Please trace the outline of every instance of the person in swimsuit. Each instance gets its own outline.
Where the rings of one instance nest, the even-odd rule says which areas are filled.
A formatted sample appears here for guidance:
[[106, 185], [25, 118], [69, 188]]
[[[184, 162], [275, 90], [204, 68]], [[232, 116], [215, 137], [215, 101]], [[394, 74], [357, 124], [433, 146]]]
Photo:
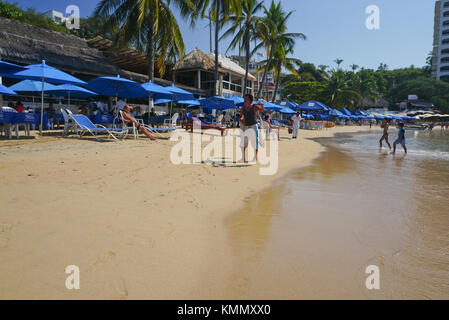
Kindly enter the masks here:
[[382, 121], [381, 128], [383, 128], [383, 134], [380, 140], [379, 139], [380, 147], [381, 149], [382, 147], [382, 142], [384, 139], [391, 151], [391, 146], [388, 140], [388, 134], [389, 124], [389, 120], [386, 118], [385, 117]]
[[403, 123], [399, 123], [398, 125], [399, 129], [398, 133], [398, 137], [394, 142], [393, 146], [393, 150], [392, 154], [395, 154], [396, 150], [396, 146], [397, 144], [401, 144], [403, 147], [405, 153], [407, 153], [406, 143], [405, 134], [404, 124]]
[[[258, 150], [259, 146], [258, 143], [258, 137], [257, 114], [259, 111], [264, 112], [264, 105], [260, 102], [256, 104], [252, 104], [254, 99], [252, 95], [246, 94], [244, 97], [244, 105], [241, 109], [240, 114], [240, 127], [245, 135], [245, 130], [254, 130], [256, 138], [256, 160], [257, 162]], [[247, 137], [243, 136], [242, 142], [243, 154], [243, 161], [246, 162], [246, 155], [245, 155], [248, 144]]]
[[147, 137], [152, 140], [157, 140], [157, 137], [154, 136], [143, 126], [130, 114], [131, 110], [129, 106], [130, 105], [125, 105], [122, 110], [123, 120], [126, 124], [133, 123], [139, 131], [145, 135]]

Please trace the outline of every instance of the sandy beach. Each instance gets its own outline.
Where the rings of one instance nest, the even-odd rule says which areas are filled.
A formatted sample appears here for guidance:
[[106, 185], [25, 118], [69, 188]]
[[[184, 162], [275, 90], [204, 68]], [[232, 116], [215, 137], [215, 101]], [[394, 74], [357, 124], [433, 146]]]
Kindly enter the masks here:
[[[353, 126], [319, 131], [300, 131], [300, 140], [291, 140], [286, 130], [281, 131], [281, 140], [279, 144], [279, 170], [275, 176], [260, 176], [259, 165], [245, 165], [215, 166], [207, 164], [185, 165], [172, 165], [169, 156], [174, 142], [167, 140], [153, 142], [143, 139], [100, 143], [90, 139], [47, 137], [36, 139], [0, 141], [0, 200], [2, 204], [0, 219], [0, 298], [27, 299], [245, 299], [245, 277], [239, 277], [229, 231], [229, 216], [244, 206], [248, 199], [261, 192], [290, 171], [310, 164], [323, 149], [322, 145], [307, 138], [329, 137], [338, 132], [353, 132], [370, 129], [366, 127]], [[81, 290], [67, 290], [65, 269], [69, 264], [80, 267]], [[276, 278], [276, 274], [260, 274], [261, 277]]]

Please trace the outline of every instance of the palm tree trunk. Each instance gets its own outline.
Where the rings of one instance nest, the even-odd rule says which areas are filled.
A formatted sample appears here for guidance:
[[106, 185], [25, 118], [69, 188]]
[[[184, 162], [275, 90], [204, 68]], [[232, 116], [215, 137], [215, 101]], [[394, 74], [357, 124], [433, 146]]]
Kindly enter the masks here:
[[218, 47], [219, 41], [219, 28], [220, 8], [220, 4], [221, 0], [216, 0], [216, 4], [215, 29], [215, 95], [219, 95], [219, 87], [218, 83], [219, 79], [219, 74], [218, 70], [219, 62], [218, 55], [219, 51]]
[[264, 70], [262, 80], [260, 84], [259, 82], [259, 87], [257, 97], [257, 99], [261, 99], [260, 98], [263, 88], [266, 78], [268, 69], [269, 69], [271, 64], [273, 53], [274, 46], [273, 45], [270, 51], [269, 58], [266, 66]]
[[249, 70], [250, 54], [250, 41], [249, 37], [246, 37], [245, 40], [245, 55], [246, 53], [245, 62], [245, 71], [244, 86], [243, 91], [242, 91], [244, 95], [247, 94], [247, 87]]
[[274, 103], [276, 98], [276, 93], [278, 89], [280, 80], [280, 78], [281, 68], [280, 63], [278, 67], [275, 87], [275, 89], [273, 94], [272, 101], [270, 102]]
[[148, 34], [148, 54], [149, 64], [148, 77], [149, 81], [153, 82], [154, 80], [154, 35], [153, 28], [151, 25]]

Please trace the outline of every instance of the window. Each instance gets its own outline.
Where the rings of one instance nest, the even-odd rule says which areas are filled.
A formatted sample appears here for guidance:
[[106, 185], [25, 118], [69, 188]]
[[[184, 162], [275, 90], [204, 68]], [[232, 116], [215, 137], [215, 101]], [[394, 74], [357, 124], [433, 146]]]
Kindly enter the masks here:
[[448, 44], [449, 42], [449, 38], [445, 39], [443, 39], [442, 42], [442, 44]]
[[445, 49], [441, 51], [442, 56], [444, 54], [449, 54], [449, 49]]
[[440, 70], [441, 72], [445, 72], [449, 71], [449, 66], [444, 66], [446, 67], [441, 67]]

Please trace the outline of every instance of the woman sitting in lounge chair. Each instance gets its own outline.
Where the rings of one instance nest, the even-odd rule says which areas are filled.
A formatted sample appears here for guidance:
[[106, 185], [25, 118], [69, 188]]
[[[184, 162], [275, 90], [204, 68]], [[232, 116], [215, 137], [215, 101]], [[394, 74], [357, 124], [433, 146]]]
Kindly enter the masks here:
[[123, 120], [126, 124], [134, 123], [137, 129], [147, 137], [152, 140], [157, 140], [157, 137], [153, 136], [149, 131], [134, 118], [130, 113], [131, 109], [129, 105], [125, 105], [122, 110]]

